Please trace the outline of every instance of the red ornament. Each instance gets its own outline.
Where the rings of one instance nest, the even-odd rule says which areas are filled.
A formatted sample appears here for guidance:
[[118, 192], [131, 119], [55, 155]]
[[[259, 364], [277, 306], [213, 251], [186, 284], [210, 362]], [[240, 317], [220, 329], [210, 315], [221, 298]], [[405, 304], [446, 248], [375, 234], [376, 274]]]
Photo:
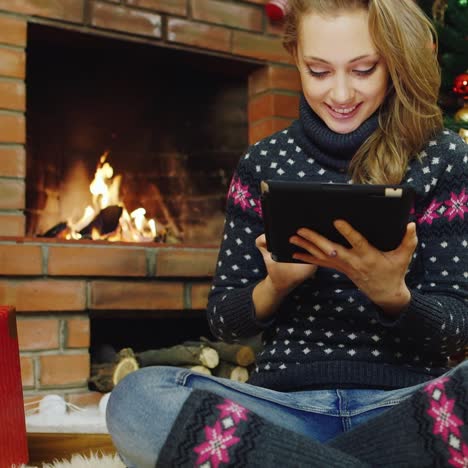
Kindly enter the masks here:
[[468, 99], [468, 73], [466, 72], [455, 77], [454, 82], [453, 91], [457, 94], [461, 95], [465, 100]]
[[288, 0], [271, 0], [266, 3], [265, 7], [266, 13], [270, 20], [275, 22], [283, 20], [287, 12], [288, 8]]

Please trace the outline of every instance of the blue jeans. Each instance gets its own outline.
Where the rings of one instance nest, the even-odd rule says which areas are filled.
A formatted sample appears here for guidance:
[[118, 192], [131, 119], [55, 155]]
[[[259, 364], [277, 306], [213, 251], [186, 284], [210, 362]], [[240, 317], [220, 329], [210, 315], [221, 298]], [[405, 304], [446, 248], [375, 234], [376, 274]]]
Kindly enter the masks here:
[[230, 380], [199, 374], [186, 369], [174, 367], [146, 367], [125, 377], [112, 391], [107, 408], [107, 426], [115, 445], [127, 466], [141, 468], [154, 467], [159, 453], [175, 421], [181, 407], [190, 394], [191, 389], [205, 390], [237, 402], [276, 425], [307, 436], [321, 442], [329, 440], [374, 417], [407, 398], [424, 385], [424, 384], [396, 390], [355, 389], [345, 390], [315, 390], [284, 393]]

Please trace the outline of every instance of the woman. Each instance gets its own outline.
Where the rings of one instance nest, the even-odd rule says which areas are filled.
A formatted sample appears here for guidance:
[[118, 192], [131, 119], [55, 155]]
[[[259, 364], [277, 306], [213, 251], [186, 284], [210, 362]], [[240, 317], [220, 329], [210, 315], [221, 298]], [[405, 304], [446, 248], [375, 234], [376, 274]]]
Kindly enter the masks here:
[[[257, 365], [247, 385], [210, 377], [175, 368], [147, 368], [129, 376], [114, 390], [109, 402], [108, 423], [114, 441], [129, 466], [150, 466], [158, 459], [168, 460], [178, 449], [170, 442], [175, 439], [192, 453], [195, 466], [215, 466], [224, 461], [235, 465], [233, 453], [245, 453], [254, 426], [269, 434], [254, 451], [266, 463], [271, 452], [287, 466], [303, 466], [306, 459], [290, 459], [280, 441], [291, 440], [306, 453], [307, 466], [324, 466], [323, 459], [334, 460], [329, 466], [363, 466], [376, 460], [355, 451], [355, 445], [391, 427], [393, 436], [401, 424], [421, 423], [411, 408], [435, 387], [447, 401], [464, 401], [443, 386], [449, 377], [426, 384], [447, 372], [447, 358], [468, 344], [468, 297], [466, 203], [467, 147], [457, 135], [443, 129], [441, 111], [436, 105], [441, 77], [432, 45], [433, 27], [414, 2], [406, 0], [291, 0], [283, 44], [294, 58], [301, 77], [303, 93], [299, 118], [292, 126], [251, 146], [240, 162], [229, 188], [225, 230], [207, 311], [211, 330], [227, 342], [263, 333], [263, 349], [257, 358]], [[402, 183], [412, 185], [417, 195], [411, 221], [400, 246], [390, 253], [377, 250], [345, 221], [336, 220], [335, 227], [351, 243], [347, 249], [303, 228], [289, 241], [308, 252], [295, 255], [303, 264], [274, 263], [266, 249], [260, 205], [260, 181], [264, 179], [304, 180], [340, 183]], [[237, 411], [224, 430], [230, 431], [226, 439], [216, 439], [233, 404]], [[207, 421], [216, 423], [207, 427], [205, 444], [192, 429]], [[181, 441], [176, 428], [182, 424], [196, 438]], [[443, 434], [463, 440], [459, 427]], [[424, 457], [424, 448], [411, 448], [412, 456]], [[131, 434], [120, 426], [125, 417], [130, 420]], [[453, 380], [466, 384], [462, 368]], [[248, 423], [246, 413], [265, 417]], [[214, 403], [220, 412], [219, 420], [212, 410]], [[261, 463], [249, 457], [247, 466]], [[315, 442], [329, 442], [333, 448]]]

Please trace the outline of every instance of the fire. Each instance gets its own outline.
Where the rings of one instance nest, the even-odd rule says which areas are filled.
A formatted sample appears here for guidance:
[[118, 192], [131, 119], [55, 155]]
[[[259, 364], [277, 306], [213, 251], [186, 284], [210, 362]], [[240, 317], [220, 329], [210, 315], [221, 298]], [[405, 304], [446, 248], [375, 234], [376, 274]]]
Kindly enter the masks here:
[[83, 231], [89, 231], [87, 236], [95, 240], [103, 239], [111, 241], [125, 241], [134, 242], [155, 241], [157, 234], [155, 219], [146, 219], [146, 209], [139, 208], [129, 213], [120, 198], [121, 175], [114, 175], [114, 170], [107, 160], [109, 152], [105, 152], [100, 158], [94, 178], [89, 187], [92, 198], [92, 203], [86, 207], [80, 219], [76, 220], [68, 219], [67, 223], [68, 231], [65, 237], [69, 239], [80, 239], [84, 237]]

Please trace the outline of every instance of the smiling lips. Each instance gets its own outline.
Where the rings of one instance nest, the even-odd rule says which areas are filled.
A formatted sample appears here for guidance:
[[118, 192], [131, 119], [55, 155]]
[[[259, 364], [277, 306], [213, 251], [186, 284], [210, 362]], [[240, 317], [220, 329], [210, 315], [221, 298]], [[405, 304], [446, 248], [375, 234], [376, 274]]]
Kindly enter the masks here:
[[355, 116], [361, 104], [361, 103], [351, 107], [341, 108], [333, 107], [327, 104], [326, 105], [328, 109], [330, 114], [336, 119], [342, 120], [345, 119], [349, 119]]

